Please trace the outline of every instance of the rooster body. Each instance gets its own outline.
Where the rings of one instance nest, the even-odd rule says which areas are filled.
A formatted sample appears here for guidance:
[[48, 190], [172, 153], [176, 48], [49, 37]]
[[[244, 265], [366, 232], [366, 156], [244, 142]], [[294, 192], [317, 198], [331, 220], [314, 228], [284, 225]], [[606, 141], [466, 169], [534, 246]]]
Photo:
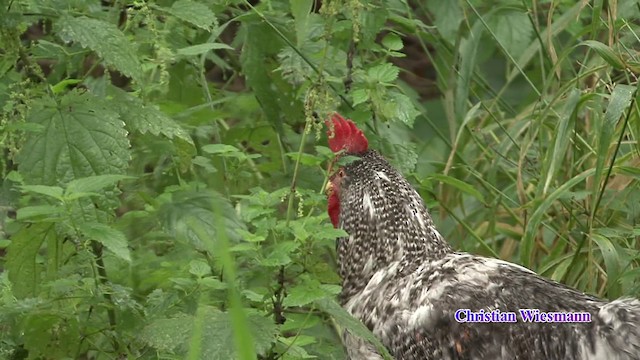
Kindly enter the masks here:
[[[338, 239], [337, 248], [339, 271], [344, 282], [340, 302], [353, 315], [361, 320], [381, 341], [397, 360], [414, 359], [601, 359], [623, 360], [640, 359], [640, 300], [624, 299], [608, 302], [539, 276], [526, 268], [497, 259], [487, 258], [453, 251], [437, 230], [421, 198], [409, 183], [377, 151], [369, 150], [364, 134], [352, 123], [335, 114], [329, 125], [331, 150], [360, 158], [338, 170], [329, 180], [329, 214], [334, 226], [343, 228], [350, 236]], [[345, 343], [350, 359], [382, 359], [373, 346], [346, 332]], [[544, 321], [524, 321], [521, 310], [531, 315], [539, 311]], [[548, 321], [547, 313], [570, 317], [571, 322]], [[464, 311], [486, 314], [479, 322], [465, 321], [473, 316]], [[516, 322], [505, 322], [509, 313], [515, 314]]]

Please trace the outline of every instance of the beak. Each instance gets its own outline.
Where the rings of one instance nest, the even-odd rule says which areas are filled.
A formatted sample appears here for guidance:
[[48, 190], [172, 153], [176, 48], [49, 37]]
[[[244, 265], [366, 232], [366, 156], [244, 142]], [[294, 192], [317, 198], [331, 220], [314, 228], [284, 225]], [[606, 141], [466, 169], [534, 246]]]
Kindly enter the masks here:
[[324, 189], [324, 194], [325, 192], [326, 196], [330, 196], [332, 194], [334, 185], [333, 185], [332, 181], [329, 180], [326, 185]]

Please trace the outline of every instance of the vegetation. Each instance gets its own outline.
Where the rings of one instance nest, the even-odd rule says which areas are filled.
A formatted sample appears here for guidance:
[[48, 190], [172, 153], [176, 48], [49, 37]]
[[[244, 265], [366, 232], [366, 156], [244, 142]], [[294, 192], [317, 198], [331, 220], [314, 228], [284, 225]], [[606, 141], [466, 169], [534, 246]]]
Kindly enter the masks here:
[[334, 241], [345, 232], [333, 228], [327, 218], [323, 187], [331, 158], [321, 120], [336, 109], [365, 128], [372, 147], [380, 150], [414, 183], [431, 208], [440, 231], [456, 248], [523, 264], [548, 277], [605, 298], [640, 295], [640, 192], [638, 188], [640, 120], [638, 97], [640, 6], [637, 1], [499, 0], [419, 1], [378, 0], [204, 1], [0, 0], [0, 140], [3, 149], [0, 165], [0, 357], [14, 359], [200, 359], [344, 359], [339, 332], [346, 328], [376, 343], [371, 334], [336, 303], [340, 280], [336, 273]]

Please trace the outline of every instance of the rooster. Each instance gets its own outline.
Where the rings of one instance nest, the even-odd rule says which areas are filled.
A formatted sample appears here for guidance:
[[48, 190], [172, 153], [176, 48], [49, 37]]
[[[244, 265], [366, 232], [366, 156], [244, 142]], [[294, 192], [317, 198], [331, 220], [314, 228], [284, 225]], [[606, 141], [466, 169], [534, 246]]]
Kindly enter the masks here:
[[[454, 251], [438, 231], [421, 198], [408, 181], [377, 152], [368, 148], [368, 140], [352, 121], [335, 114], [327, 122], [329, 148], [339, 156], [349, 155], [357, 158], [330, 175], [327, 189], [329, 217], [335, 227], [344, 229], [349, 236], [337, 239], [337, 258], [343, 287], [339, 298], [343, 307], [367, 326], [397, 360], [414, 359], [601, 359], [623, 360], [640, 359], [640, 300], [622, 299], [608, 302], [540, 276], [528, 269], [499, 259], [489, 258]], [[347, 332], [343, 338], [350, 359], [383, 359], [374, 346]]]

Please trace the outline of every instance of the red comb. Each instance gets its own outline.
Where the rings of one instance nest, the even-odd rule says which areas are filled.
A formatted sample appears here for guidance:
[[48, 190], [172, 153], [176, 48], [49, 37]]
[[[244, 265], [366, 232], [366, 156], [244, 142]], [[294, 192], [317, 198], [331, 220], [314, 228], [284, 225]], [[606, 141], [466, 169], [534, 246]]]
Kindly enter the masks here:
[[325, 123], [329, 130], [327, 131], [329, 148], [334, 152], [338, 152], [344, 149], [348, 153], [356, 154], [365, 152], [368, 148], [368, 141], [361, 130], [350, 120], [346, 120], [339, 113], [334, 113], [330, 120], [326, 120]]

